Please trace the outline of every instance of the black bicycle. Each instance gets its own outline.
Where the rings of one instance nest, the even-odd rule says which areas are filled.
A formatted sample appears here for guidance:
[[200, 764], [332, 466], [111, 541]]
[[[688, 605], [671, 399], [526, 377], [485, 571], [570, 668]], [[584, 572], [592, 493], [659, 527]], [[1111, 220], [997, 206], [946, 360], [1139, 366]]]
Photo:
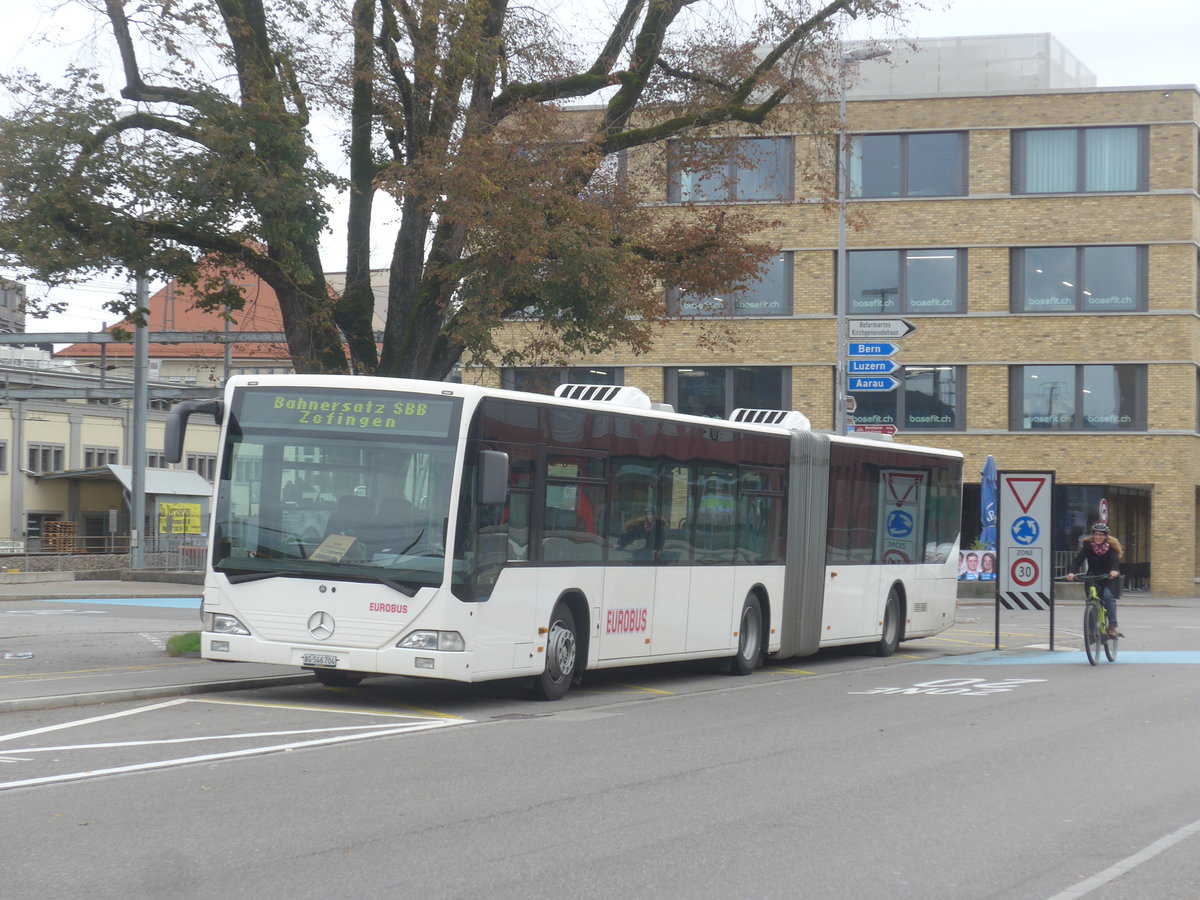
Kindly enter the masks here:
[[1110, 580], [1107, 575], [1076, 575], [1074, 580], [1082, 583], [1085, 595], [1083, 630], [1084, 646], [1089, 663], [1093, 666], [1099, 664], [1102, 645], [1106, 657], [1111, 662], [1115, 662], [1118, 654], [1118, 635], [1108, 635], [1109, 627], [1108, 618], [1100, 591], [1100, 585]]

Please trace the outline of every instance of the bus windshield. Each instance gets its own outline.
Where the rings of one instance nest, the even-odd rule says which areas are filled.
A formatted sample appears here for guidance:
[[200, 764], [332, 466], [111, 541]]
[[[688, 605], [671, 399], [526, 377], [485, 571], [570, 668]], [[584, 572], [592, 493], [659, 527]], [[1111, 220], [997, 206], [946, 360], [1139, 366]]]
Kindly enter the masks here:
[[237, 393], [231, 413], [216, 504], [213, 567], [238, 581], [280, 575], [379, 581], [406, 591], [442, 583], [460, 401], [455, 398], [389, 394], [376, 398], [361, 391], [302, 391], [249, 388]]

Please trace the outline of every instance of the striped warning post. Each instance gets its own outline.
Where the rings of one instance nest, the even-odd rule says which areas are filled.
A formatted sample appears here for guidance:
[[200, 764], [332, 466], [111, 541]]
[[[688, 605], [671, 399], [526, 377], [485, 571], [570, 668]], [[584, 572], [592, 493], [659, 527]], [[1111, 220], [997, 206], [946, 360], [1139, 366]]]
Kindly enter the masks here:
[[1039, 611], [1048, 611], [1051, 607], [1051, 601], [1046, 594], [1039, 592], [1010, 592], [1000, 592], [999, 597], [1001, 606], [1010, 610]]

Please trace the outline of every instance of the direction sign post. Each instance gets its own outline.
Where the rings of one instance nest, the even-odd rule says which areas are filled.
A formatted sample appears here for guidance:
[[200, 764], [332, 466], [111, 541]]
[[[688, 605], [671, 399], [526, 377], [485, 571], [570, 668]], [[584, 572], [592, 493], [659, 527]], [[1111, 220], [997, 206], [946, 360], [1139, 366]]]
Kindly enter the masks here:
[[995, 618], [996, 624], [995, 649], [999, 649], [1000, 609], [1048, 610], [1050, 614], [1049, 646], [1053, 651], [1054, 631], [1053, 561], [1051, 536], [1054, 472], [998, 472], [997, 548], [998, 554]]
[[[902, 367], [891, 357], [901, 349], [893, 341], [916, 331], [915, 326], [903, 319], [845, 319], [839, 305], [838, 360], [836, 375], [835, 430], [840, 429], [841, 425], [854, 410], [852, 392], [893, 392], [901, 382], [892, 375]], [[846, 421], [850, 434], [857, 430], [852, 422]], [[845, 277], [839, 268], [839, 280]], [[843, 404], [845, 408], [837, 408], [836, 404]], [[844, 253], [838, 256], [840, 262], [844, 257]]]
[[871, 342], [861, 341], [850, 341], [848, 345], [848, 357], [855, 358], [884, 359], [892, 356], [900, 350], [899, 346], [889, 341], [875, 341]]
[[850, 391], [859, 392], [885, 392], [894, 391], [901, 383], [893, 375], [873, 376], [856, 376], [849, 376], [848, 382]]
[[896, 425], [886, 423], [882, 424], [870, 423], [866, 423], [853, 426], [856, 433], [870, 433], [886, 435], [894, 435], [897, 430]]
[[847, 371], [849, 375], [887, 375], [896, 372], [901, 366], [891, 357], [882, 359], [867, 359], [853, 358], [849, 359]]
[[848, 337], [852, 339], [898, 339], [914, 332], [916, 327], [906, 320], [899, 318], [889, 319], [848, 319]]

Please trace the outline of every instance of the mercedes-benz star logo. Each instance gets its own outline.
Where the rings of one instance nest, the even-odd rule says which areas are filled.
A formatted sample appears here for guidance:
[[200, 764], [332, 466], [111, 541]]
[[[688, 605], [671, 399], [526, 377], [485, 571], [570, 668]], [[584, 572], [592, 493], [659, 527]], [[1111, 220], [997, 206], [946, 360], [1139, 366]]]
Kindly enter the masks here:
[[325, 611], [318, 611], [308, 618], [307, 625], [309, 634], [315, 639], [320, 640], [325, 640], [333, 635], [335, 628], [335, 621], [331, 615]]

